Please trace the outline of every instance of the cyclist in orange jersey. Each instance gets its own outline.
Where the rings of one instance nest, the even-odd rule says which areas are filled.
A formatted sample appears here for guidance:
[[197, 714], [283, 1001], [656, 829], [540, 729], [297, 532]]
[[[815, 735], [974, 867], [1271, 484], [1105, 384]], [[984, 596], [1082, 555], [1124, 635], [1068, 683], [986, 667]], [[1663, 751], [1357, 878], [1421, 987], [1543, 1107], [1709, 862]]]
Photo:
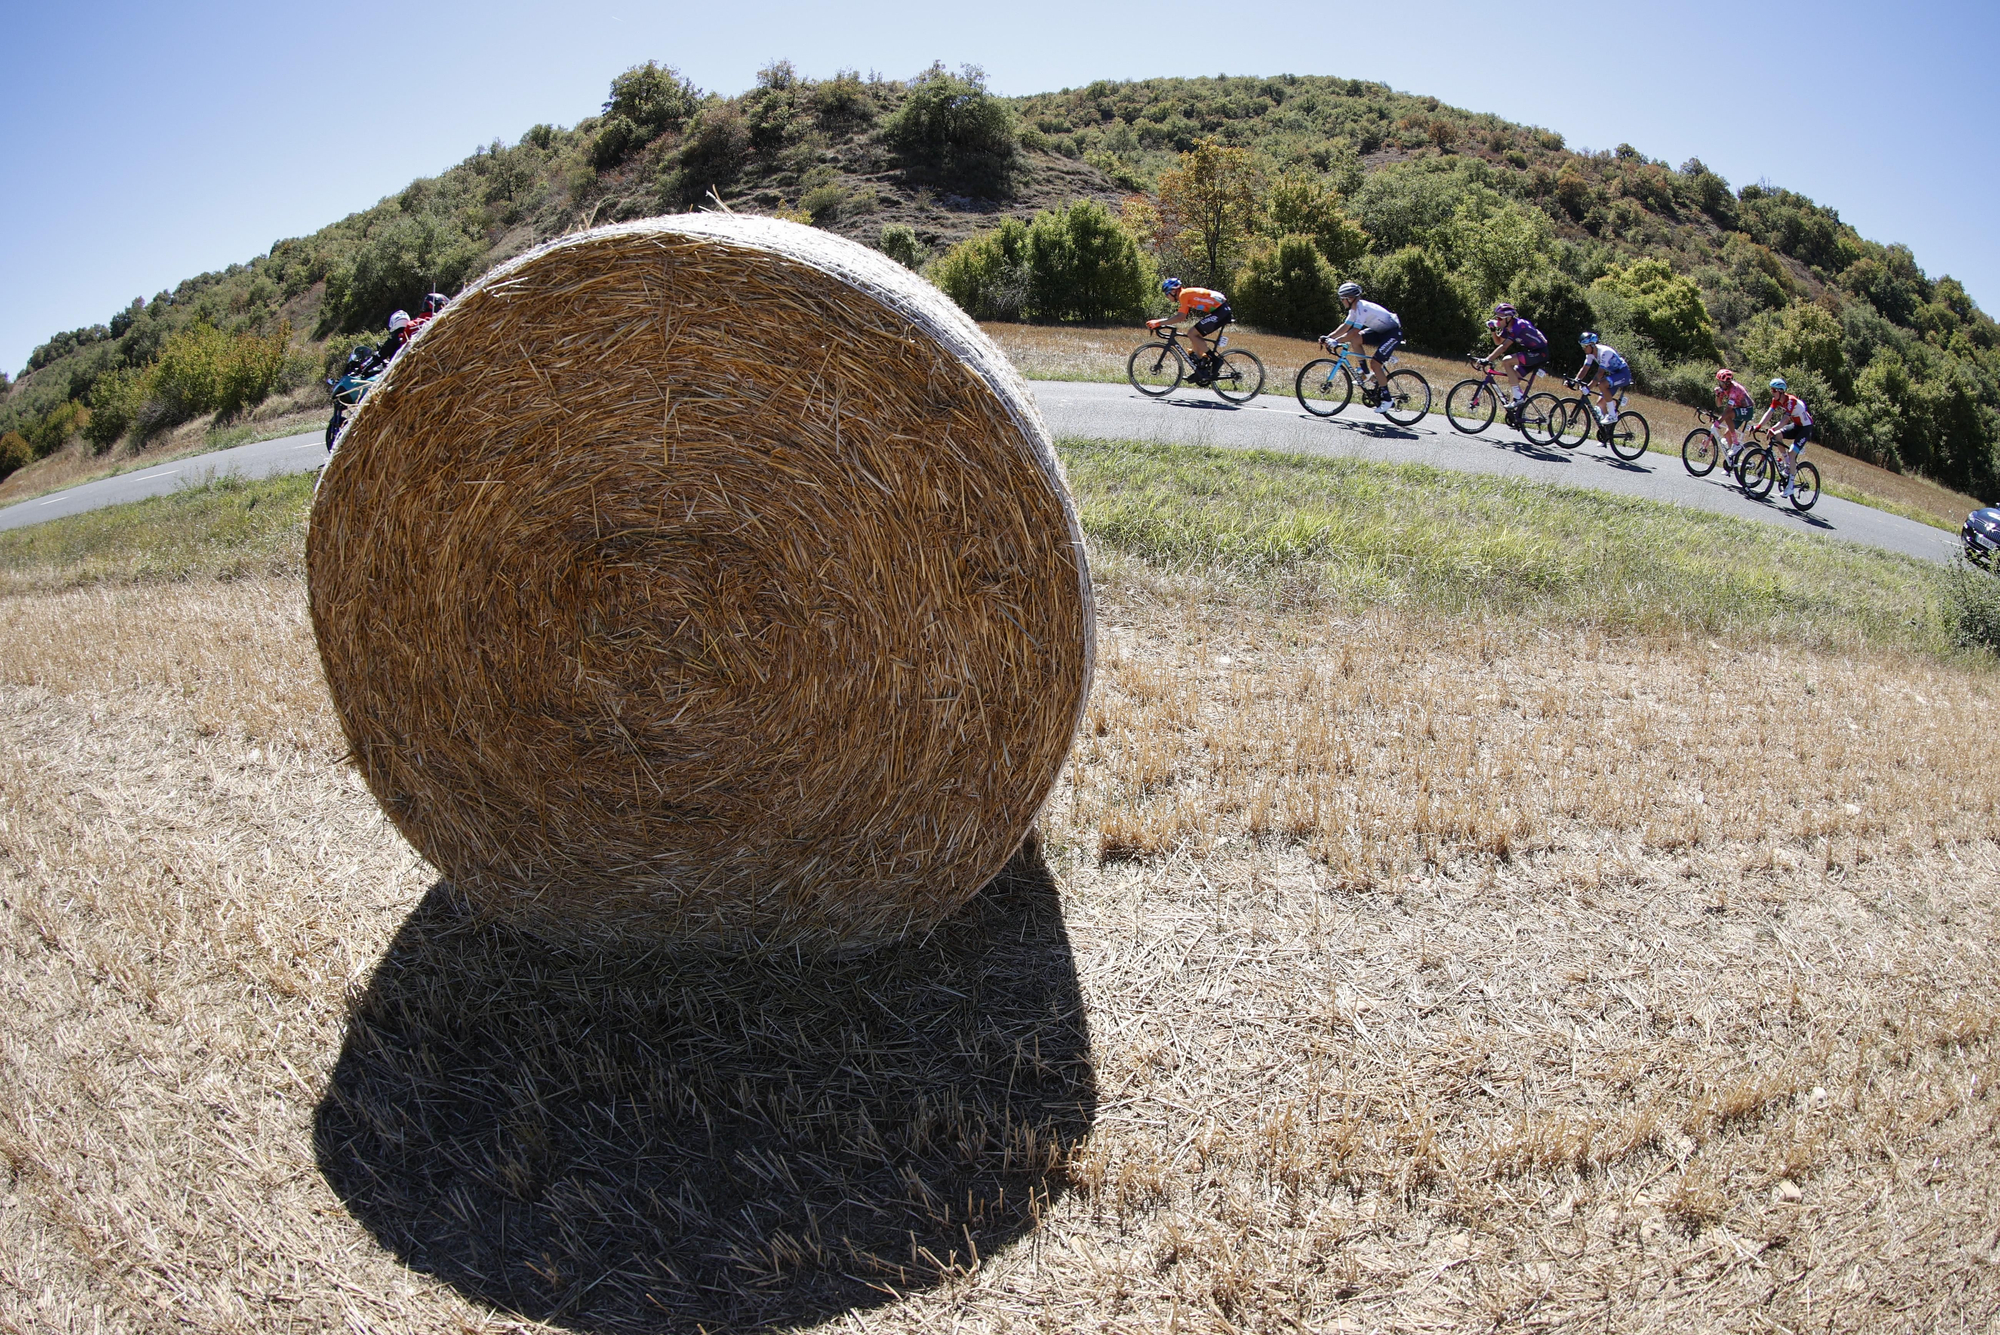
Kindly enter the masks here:
[[1206, 384], [1213, 380], [1217, 367], [1217, 359], [1207, 341], [1234, 319], [1227, 295], [1215, 290], [1184, 286], [1178, 278], [1169, 277], [1162, 282], [1162, 292], [1177, 301], [1178, 313], [1167, 320], [1149, 322], [1149, 328], [1192, 318], [1193, 322], [1188, 331], [1188, 339], [1195, 358], [1194, 384]]

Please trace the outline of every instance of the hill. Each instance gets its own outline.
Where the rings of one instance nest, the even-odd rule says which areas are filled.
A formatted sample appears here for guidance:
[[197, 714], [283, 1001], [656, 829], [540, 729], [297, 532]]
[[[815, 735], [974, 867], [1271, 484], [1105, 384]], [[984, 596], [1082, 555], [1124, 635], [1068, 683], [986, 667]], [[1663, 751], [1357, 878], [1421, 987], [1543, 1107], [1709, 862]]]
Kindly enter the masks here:
[[[1363, 81], [1328, 77], [1160, 79], [1089, 86], [1007, 100], [988, 93], [977, 70], [931, 69], [906, 82], [843, 73], [810, 81], [781, 60], [740, 96], [706, 94], [650, 62], [614, 79], [603, 113], [564, 130], [542, 124], [343, 220], [44, 343], [0, 402], [0, 474], [63, 447], [103, 449], [206, 413], [233, 414], [274, 393], [310, 402], [317, 378], [396, 307], [414, 308], [427, 290], [455, 291], [491, 265], [573, 227], [699, 206], [712, 196], [736, 208], [787, 214], [879, 246], [918, 267], [1013, 219], [1094, 203], [1135, 241], [1139, 265], [1243, 287], [1268, 326], [1292, 333], [1325, 314], [1325, 278], [1351, 272], [1400, 300], [1420, 346], [1455, 354], [1479, 337], [1475, 313], [1499, 294], [1515, 298], [1560, 336], [1590, 323], [1629, 354], [1645, 388], [1690, 402], [1703, 399], [1718, 357], [1747, 370], [1786, 373], [1814, 404], [1836, 449], [1989, 497], [2000, 494], [2000, 330], [1951, 277], [1929, 278], [1906, 247], [1864, 239], [1832, 209], [1763, 182], [1735, 189], [1696, 159], [1672, 167], [1629, 145], [1593, 152], [1570, 148], [1559, 135]], [[1170, 207], [1205, 143], [1234, 196], [1215, 233], [1190, 239]]]

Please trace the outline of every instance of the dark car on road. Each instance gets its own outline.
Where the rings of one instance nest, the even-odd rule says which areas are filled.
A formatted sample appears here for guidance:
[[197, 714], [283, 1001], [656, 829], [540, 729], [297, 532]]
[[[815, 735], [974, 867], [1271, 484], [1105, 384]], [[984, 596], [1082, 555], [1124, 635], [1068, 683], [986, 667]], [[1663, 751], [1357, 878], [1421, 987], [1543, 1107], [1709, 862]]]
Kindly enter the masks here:
[[1968, 516], [1960, 532], [1966, 557], [1977, 564], [1991, 567], [1996, 550], [2000, 550], [2000, 507], [1990, 507], [1974, 511]]

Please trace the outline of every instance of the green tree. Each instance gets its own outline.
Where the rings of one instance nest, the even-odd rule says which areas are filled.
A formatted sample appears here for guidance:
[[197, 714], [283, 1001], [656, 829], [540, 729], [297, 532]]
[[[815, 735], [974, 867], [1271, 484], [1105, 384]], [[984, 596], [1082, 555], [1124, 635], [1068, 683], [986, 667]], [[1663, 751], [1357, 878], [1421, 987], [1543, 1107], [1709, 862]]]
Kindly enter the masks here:
[[1164, 251], [1173, 251], [1195, 266], [1184, 278], [1202, 285], [1220, 287], [1228, 283], [1240, 251], [1256, 222], [1262, 174], [1250, 150], [1224, 146], [1212, 139], [1203, 139], [1159, 177], [1158, 208]]
[[924, 249], [913, 228], [906, 224], [890, 223], [881, 227], [878, 238], [878, 248], [890, 258], [913, 270], [921, 270], [924, 260]]
[[1312, 237], [1291, 234], [1252, 253], [1239, 276], [1231, 303], [1244, 323], [1272, 332], [1310, 337], [1326, 333], [1341, 322], [1336, 279]]
[[1449, 355], [1462, 353], [1480, 342], [1481, 327], [1472, 300], [1436, 255], [1413, 245], [1367, 265], [1363, 281], [1369, 298], [1397, 313], [1412, 349]]
[[1565, 373], [1573, 369], [1581, 362], [1580, 335], [1594, 326], [1593, 312], [1583, 288], [1566, 275], [1556, 271], [1547, 271], [1517, 286], [1511, 298], [1522, 316], [1531, 321], [1550, 341], [1552, 370]]
[[610, 86], [610, 96], [602, 108], [608, 116], [622, 117], [648, 139], [666, 131], [681, 129], [695, 115], [700, 103], [700, 92], [674, 68], [649, 61], [644, 65], [631, 68], [613, 79]]
[[1507, 199], [1481, 187], [1471, 193], [1440, 233], [1440, 248], [1483, 305], [1504, 297], [1518, 280], [1549, 265], [1556, 247], [1553, 226], [1545, 214]]
[[1745, 324], [1738, 341], [1749, 364], [1765, 374], [1794, 374], [1802, 370], [1812, 373], [1845, 398], [1852, 386], [1843, 350], [1843, 329], [1840, 321], [1822, 308], [1810, 302], [1797, 302], [1780, 312], [1761, 314]]
[[902, 104], [883, 125], [883, 136], [913, 174], [977, 193], [1005, 194], [1015, 161], [1017, 143], [1013, 114], [1006, 104], [986, 91], [983, 71], [967, 65], [955, 76], [936, 63], [912, 81]]
[[1039, 213], [1031, 226], [1029, 239], [1030, 313], [1037, 319], [1097, 322], [1141, 317], [1149, 300], [1150, 274], [1135, 239], [1101, 203], [1083, 199], [1064, 211]]
[[27, 439], [17, 432], [9, 431], [0, 435], [0, 480], [34, 461], [33, 449]]
[[1690, 277], [1676, 274], [1663, 259], [1643, 259], [1613, 268], [1593, 284], [1628, 303], [1635, 326], [1670, 360], [1717, 359], [1713, 325], [1697, 285]]
[[1296, 170], [1283, 174], [1263, 199], [1257, 230], [1274, 240], [1297, 235], [1309, 237], [1327, 263], [1337, 271], [1346, 271], [1367, 252], [1368, 235], [1340, 210], [1338, 193], [1323, 179]]

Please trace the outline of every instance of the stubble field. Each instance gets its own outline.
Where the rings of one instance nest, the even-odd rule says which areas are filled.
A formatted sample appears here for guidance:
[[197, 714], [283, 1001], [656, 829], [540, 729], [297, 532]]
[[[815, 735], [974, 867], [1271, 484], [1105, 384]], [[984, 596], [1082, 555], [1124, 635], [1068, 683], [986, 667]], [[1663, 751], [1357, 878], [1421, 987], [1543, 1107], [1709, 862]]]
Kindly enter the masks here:
[[386, 824], [342, 757], [294, 574], [22, 588], [0, 600], [0, 1328], [23, 1330], [711, 1330], [763, 1323], [919, 1330], [1915, 1330], [1987, 1328], [2000, 1312], [1996, 1051], [2000, 793], [1965, 752], [1997, 722], [1991, 665], [1863, 638], [1517, 610], [1485, 616], [1146, 562], [1113, 548], [1097, 552], [1103, 662], [1081, 739], [1035, 844], [965, 918], [927, 941], [855, 962], [614, 957], [516, 936], [465, 911]]

